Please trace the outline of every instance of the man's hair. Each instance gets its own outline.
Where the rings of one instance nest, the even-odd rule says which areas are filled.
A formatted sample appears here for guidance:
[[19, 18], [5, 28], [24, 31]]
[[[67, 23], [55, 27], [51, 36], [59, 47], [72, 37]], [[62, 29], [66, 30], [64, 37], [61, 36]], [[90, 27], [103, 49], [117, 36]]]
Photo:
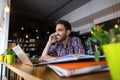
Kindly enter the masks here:
[[69, 22], [64, 20], [58, 20], [57, 22], [56, 20], [56, 25], [59, 24], [63, 24], [66, 30], [71, 30], [71, 26]]

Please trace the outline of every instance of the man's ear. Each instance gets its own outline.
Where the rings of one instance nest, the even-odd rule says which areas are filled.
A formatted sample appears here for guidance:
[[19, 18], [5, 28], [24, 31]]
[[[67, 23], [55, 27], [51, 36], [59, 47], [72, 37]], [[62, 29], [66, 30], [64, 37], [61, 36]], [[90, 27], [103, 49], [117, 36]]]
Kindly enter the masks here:
[[70, 35], [71, 30], [67, 30], [67, 35]]

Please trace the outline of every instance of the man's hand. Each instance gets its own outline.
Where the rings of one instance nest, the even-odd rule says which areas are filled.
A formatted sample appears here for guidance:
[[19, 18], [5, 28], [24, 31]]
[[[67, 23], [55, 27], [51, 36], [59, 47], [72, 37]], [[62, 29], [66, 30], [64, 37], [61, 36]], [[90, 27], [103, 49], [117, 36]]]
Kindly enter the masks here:
[[55, 34], [55, 33], [54, 33], [50, 35], [49, 40], [48, 42], [52, 44], [53, 42], [54, 44], [57, 40], [57, 38]]
[[54, 57], [47, 55], [43, 56], [42, 55], [39, 59], [39, 62], [45, 62], [57, 59], [57, 57]]
[[77, 53], [73, 54], [77, 57], [82, 56], [84, 54]]

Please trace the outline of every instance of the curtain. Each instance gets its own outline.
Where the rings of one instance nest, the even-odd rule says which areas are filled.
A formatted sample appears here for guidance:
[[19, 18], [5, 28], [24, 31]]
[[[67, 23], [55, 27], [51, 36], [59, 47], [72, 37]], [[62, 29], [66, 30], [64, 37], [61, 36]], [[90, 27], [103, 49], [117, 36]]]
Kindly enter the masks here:
[[[0, 22], [1, 26], [0, 27], [1, 27], [0, 34], [0, 54], [1, 54], [7, 49], [8, 43], [8, 38], [9, 24], [9, 15], [10, 13], [9, 12], [5, 12], [4, 10], [6, 6], [10, 7], [10, 0], [0, 0]], [[5, 73], [5, 67], [3, 67], [3, 72], [2, 74], [4, 77]], [[1, 76], [1, 71], [0, 74]], [[0, 67], [1, 68], [1, 64]], [[7, 1], [8, 1], [8, 2], [7, 3]], [[2, 69], [0, 69], [0, 70], [1, 70]]]
[[[9, 12], [5, 12], [4, 10], [6, 5], [8, 6], [6, 1], [4, 0], [0, 0], [1, 2], [0, 3], [2, 6], [3, 9], [1, 10], [4, 11], [0, 13], [2, 14], [1, 17], [2, 18], [1, 21], [2, 21], [1, 24], [2, 24], [1, 27], [2, 29], [0, 31], [0, 54], [1, 54], [7, 49], [8, 39], [9, 23]], [[3, 4], [1, 4], [2, 2]], [[4, 8], [3, 6], [4, 5]]]

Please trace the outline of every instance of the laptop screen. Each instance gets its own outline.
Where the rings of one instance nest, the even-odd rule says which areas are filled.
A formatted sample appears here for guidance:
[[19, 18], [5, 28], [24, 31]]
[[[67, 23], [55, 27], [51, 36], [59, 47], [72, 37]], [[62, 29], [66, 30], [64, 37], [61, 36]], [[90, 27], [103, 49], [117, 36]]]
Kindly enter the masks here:
[[21, 60], [23, 64], [25, 64], [33, 66], [33, 64], [29, 58], [27, 56], [23, 50], [20, 46], [19, 43], [18, 45], [12, 48], [15, 53], [20, 60]]

